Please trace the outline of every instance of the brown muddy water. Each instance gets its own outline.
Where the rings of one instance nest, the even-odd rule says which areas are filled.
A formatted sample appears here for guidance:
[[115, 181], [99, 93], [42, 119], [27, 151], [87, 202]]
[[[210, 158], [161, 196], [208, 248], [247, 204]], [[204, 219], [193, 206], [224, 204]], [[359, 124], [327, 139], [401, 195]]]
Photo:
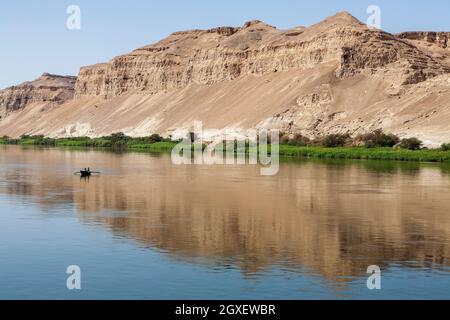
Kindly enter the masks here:
[[[261, 176], [259, 166], [173, 166], [169, 155], [80, 150], [25, 148], [14, 146], [0, 146], [0, 299], [336, 299], [450, 299], [450, 165], [387, 162], [284, 160], [277, 176]], [[75, 264], [81, 268], [81, 290], [68, 290], [66, 268]], [[381, 268], [381, 290], [369, 290], [367, 268], [373, 264]], [[88, 179], [81, 179], [72, 173], [88, 166], [103, 173]]]

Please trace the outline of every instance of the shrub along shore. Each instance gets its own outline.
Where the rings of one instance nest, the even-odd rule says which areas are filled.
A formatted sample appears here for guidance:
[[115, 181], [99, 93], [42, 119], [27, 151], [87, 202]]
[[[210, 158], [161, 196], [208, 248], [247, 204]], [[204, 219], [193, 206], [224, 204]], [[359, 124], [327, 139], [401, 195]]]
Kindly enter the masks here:
[[[380, 129], [372, 133], [352, 138], [348, 135], [331, 135], [313, 140], [300, 135], [290, 136], [282, 134], [280, 142], [280, 156], [332, 159], [357, 159], [403, 161], [430, 162], [450, 162], [450, 143], [444, 144], [438, 149], [431, 149], [423, 148], [420, 140], [413, 138], [400, 140], [396, 135], [384, 134]], [[5, 144], [30, 146], [68, 147], [91, 148], [102, 148], [140, 150], [155, 152], [169, 152], [181, 141], [174, 141], [162, 137], [156, 134], [148, 137], [137, 138], [129, 137], [120, 132], [109, 136], [97, 138], [82, 137], [76, 138], [59, 138], [55, 139], [42, 136], [29, 136], [25, 135], [18, 139], [14, 139], [7, 137], [0, 137], [0, 144]]]

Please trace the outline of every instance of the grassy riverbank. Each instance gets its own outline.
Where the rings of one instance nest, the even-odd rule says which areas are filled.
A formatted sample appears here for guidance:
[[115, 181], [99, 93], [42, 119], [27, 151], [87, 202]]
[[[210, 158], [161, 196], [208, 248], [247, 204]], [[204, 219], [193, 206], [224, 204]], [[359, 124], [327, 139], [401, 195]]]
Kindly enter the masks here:
[[24, 136], [18, 139], [11, 139], [6, 137], [0, 138], [0, 144], [5, 144], [29, 146], [67, 147], [88, 148], [103, 148], [126, 149], [137, 149], [146, 150], [154, 152], [170, 152], [177, 143], [160, 137], [156, 135], [148, 137], [138, 138], [133, 138], [120, 134], [113, 135], [99, 138], [80, 137], [76, 138], [60, 138], [56, 139], [39, 136]]
[[280, 145], [280, 155], [295, 157], [304, 157], [330, 159], [354, 159], [377, 160], [405, 161], [428, 162], [450, 162], [450, 151], [437, 150], [410, 150], [386, 148], [345, 147], [329, 148], [321, 147], [303, 147], [284, 145]]
[[[450, 151], [443, 149], [429, 149], [411, 150], [383, 147], [376, 147], [372, 148], [362, 147], [334, 147], [312, 146], [298, 146], [287, 144], [280, 144], [280, 156], [291, 157], [319, 158], [324, 159], [356, 159], [379, 160], [404, 161], [427, 162], [450, 162]], [[82, 137], [78, 138], [67, 138], [53, 139], [40, 136], [24, 136], [19, 139], [11, 139], [6, 137], [0, 138], [0, 144], [33, 145], [55, 147], [101, 148], [107, 148], [137, 150], [143, 150], [151, 152], [170, 152], [178, 143], [156, 135], [142, 138], [134, 138], [128, 137], [122, 134], [116, 134], [107, 137], [95, 138]]]

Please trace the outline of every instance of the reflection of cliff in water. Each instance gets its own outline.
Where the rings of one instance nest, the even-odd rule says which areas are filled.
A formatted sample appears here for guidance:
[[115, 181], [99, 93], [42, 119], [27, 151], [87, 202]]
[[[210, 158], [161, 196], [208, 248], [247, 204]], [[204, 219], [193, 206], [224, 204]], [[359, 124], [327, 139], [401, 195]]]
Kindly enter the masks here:
[[[76, 177], [59, 174], [44, 175], [35, 169], [29, 169], [30, 174], [21, 179], [22, 187], [1, 187], [1, 192], [12, 194], [31, 194], [40, 196], [43, 203], [49, 200], [35, 188], [41, 186], [56, 193], [58, 201], [73, 201], [83, 223], [100, 222], [117, 234], [135, 239], [145, 246], [154, 247], [179, 257], [190, 259], [206, 259], [209, 263], [237, 265], [248, 275], [261, 272], [274, 265], [291, 270], [305, 268], [332, 279], [363, 275], [369, 265], [386, 265], [392, 263], [413, 263], [417, 265], [449, 266], [450, 250], [450, 177], [438, 167], [394, 164], [381, 168], [381, 163], [355, 162], [345, 165], [339, 162], [326, 164], [318, 162], [285, 163], [276, 177], [260, 177], [258, 167], [224, 167], [172, 166], [169, 156], [157, 158], [143, 154], [128, 154], [118, 155], [96, 152], [85, 153], [53, 151], [53, 156], [33, 152], [33, 162], [41, 160], [55, 168], [82, 167], [87, 160], [93, 167], [107, 173], [85, 182]], [[12, 178], [3, 172], [2, 177], [8, 181]]]
[[0, 194], [6, 194], [23, 197], [32, 197], [34, 202], [43, 207], [50, 208], [55, 205], [71, 203], [73, 199], [72, 191], [73, 187], [71, 182], [63, 177], [58, 177], [55, 173], [62, 172], [66, 172], [64, 162], [55, 163], [55, 150], [48, 150], [43, 149], [38, 151], [28, 150], [13, 146], [0, 146]]
[[[105, 209], [127, 211], [130, 215], [117, 217], [94, 214], [95, 219], [102, 221], [117, 232], [124, 233], [149, 246], [154, 246], [183, 257], [207, 257], [218, 263], [236, 262], [246, 273], [259, 272], [274, 264], [289, 268], [306, 267], [329, 277], [364, 275], [368, 266], [373, 264], [384, 265], [394, 262], [418, 262], [423, 265], [430, 262], [447, 266], [450, 255], [450, 197], [446, 196], [450, 181], [435, 168], [426, 168], [405, 174], [402, 170], [389, 173], [368, 171], [358, 165], [344, 166], [322, 165], [309, 163], [284, 166], [279, 176], [272, 178], [257, 177], [257, 171], [250, 168], [173, 168], [167, 160], [160, 171], [168, 174], [129, 174], [120, 179], [109, 177], [91, 181], [85, 192], [76, 194], [75, 200], [80, 212], [100, 212]], [[82, 219], [93, 218], [92, 213]]]

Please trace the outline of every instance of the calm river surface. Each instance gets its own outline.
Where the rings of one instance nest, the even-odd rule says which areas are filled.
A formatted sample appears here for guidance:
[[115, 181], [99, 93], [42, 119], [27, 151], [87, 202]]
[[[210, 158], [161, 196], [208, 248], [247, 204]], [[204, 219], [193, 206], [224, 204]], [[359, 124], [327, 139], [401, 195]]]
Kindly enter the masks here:
[[[395, 163], [356, 161], [339, 162], [301, 161], [284, 161], [277, 176], [261, 177], [258, 166], [174, 166], [167, 154], [159, 156], [141, 153], [116, 153], [101, 151], [80, 151], [57, 149], [25, 149], [14, 146], [0, 146], [0, 299], [339, 299], [450, 299], [450, 167], [428, 164]], [[382, 269], [381, 290], [367, 290], [367, 267], [377, 265]], [[68, 291], [66, 268], [77, 264], [81, 269], [81, 290]], [[73, 175], [75, 171], [88, 166], [100, 171], [103, 175], [85, 180]]]

